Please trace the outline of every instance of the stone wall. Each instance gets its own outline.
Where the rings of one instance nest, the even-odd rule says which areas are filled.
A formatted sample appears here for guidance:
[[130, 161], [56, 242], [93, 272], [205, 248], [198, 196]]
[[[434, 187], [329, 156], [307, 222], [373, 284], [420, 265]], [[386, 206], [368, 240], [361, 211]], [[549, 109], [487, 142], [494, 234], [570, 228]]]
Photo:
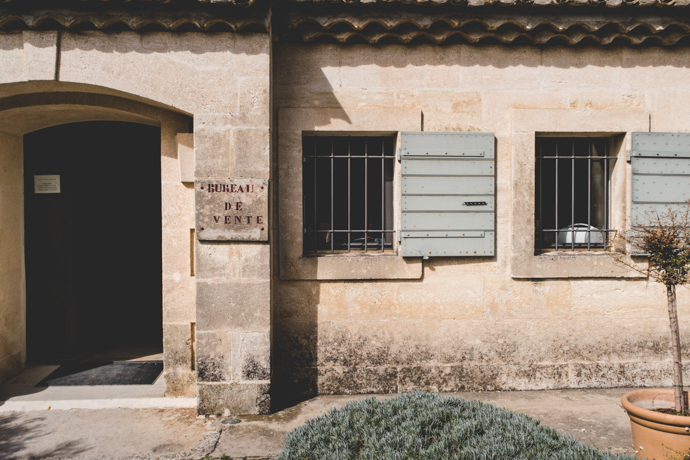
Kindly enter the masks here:
[[[197, 360], [199, 377], [200, 412], [215, 413], [231, 409], [234, 413], [267, 411], [270, 355], [270, 252], [267, 244], [194, 243], [194, 188], [192, 182], [181, 182], [178, 153], [194, 144], [196, 162], [192, 178], [252, 177], [269, 178], [270, 70], [268, 33], [0, 32], [0, 132], [22, 133], [66, 122], [87, 120], [126, 120], [161, 125], [162, 210], [163, 209], [163, 325], [166, 393], [171, 396], [190, 396], [197, 393]], [[5, 258], [22, 256], [21, 245], [3, 253], [3, 285], [0, 309], [11, 303], [15, 312], [0, 317], [0, 324], [15, 327], [24, 319], [19, 301], [23, 288], [18, 259], [5, 266]], [[3, 203], [7, 193], [14, 193], [10, 204], [0, 204], [0, 224], [20, 233], [22, 218], [8, 214], [22, 209], [17, 192], [6, 187], [3, 175], [2, 190]], [[0, 137], [0, 166], [21, 164], [21, 146], [10, 149], [16, 140]], [[0, 361], [11, 353], [22, 365], [23, 355], [0, 348]], [[234, 321], [241, 312], [253, 312], [245, 323]], [[194, 131], [194, 139], [177, 135]], [[14, 245], [17, 236], [7, 232]], [[14, 337], [6, 336], [14, 348]]]
[[[199, 412], [204, 414], [223, 413], [264, 413], [270, 410], [270, 364], [271, 310], [270, 251], [268, 243], [199, 241], [196, 245], [197, 311], [197, 351]], [[237, 37], [234, 47], [233, 76], [237, 85], [227, 88], [237, 96], [236, 104], [228, 110], [220, 106], [195, 117], [195, 179], [239, 178], [270, 179], [270, 46], [269, 35], [258, 35]]]
[[26, 357], [25, 336], [25, 300], [24, 237], [23, 215], [24, 211], [23, 182], [23, 145], [21, 137], [7, 135], [0, 132], [0, 336], [0, 382], [20, 369]]
[[[274, 44], [273, 70], [269, 34], [199, 33], [110, 33], [90, 32], [14, 32], [0, 34], [0, 131], [15, 133], [0, 136], [0, 169], [0, 175], [18, 175], [21, 133], [66, 121], [117, 119], [160, 124], [162, 141], [164, 326], [167, 395], [199, 395], [199, 413], [258, 413], [295, 399], [319, 393], [397, 392], [418, 388], [442, 390], [522, 389], [667, 384], [671, 383], [664, 290], [616, 267], [605, 254], [534, 254], [534, 138], [537, 133], [606, 134], [615, 140], [617, 160], [613, 224], [621, 229], [628, 213], [630, 171], [624, 159], [632, 131], [690, 131], [687, 113], [690, 96], [684, 85], [690, 75], [690, 56], [683, 49], [479, 47], [467, 46], [353, 46]], [[410, 130], [494, 132], [497, 143], [497, 256], [489, 258], [415, 258], [364, 256], [304, 258], [301, 253], [301, 132], [375, 132]], [[272, 180], [271, 243], [193, 241], [194, 185], [180, 181], [178, 151], [189, 146], [189, 121], [193, 119], [194, 179], [248, 178]], [[3, 180], [0, 184], [0, 224], [17, 251], [1, 254], [3, 280], [0, 301], [2, 328], [23, 322], [22, 250], [12, 232], [21, 232], [21, 205]], [[23, 335], [0, 345], [0, 374], [4, 362], [22, 363]], [[690, 296], [680, 290], [681, 330], [690, 327]]]
[[[406, 126], [403, 110], [418, 110], [423, 131], [478, 131], [495, 133], [497, 144], [497, 237], [496, 258], [430, 258], [415, 278], [414, 273], [372, 276], [366, 281], [347, 281], [351, 266], [346, 257], [320, 257], [309, 266], [328, 265], [330, 273], [294, 269], [308, 259], [292, 253], [292, 246], [300, 246], [301, 209], [279, 201], [281, 246], [276, 253], [282, 263], [275, 289], [275, 392], [284, 403], [313, 394], [395, 392], [419, 388], [437, 391], [670, 385], [669, 333], [664, 290], [614, 266], [605, 254], [534, 254], [534, 135], [540, 132], [576, 133], [605, 133], [617, 139], [617, 190], [612, 200], [614, 226], [624, 225], [629, 199], [629, 166], [624, 159], [631, 131], [690, 131], [690, 94], [685, 83], [690, 76], [690, 57], [684, 49], [558, 48], [443, 46], [355, 46], [278, 44], [275, 51], [275, 117], [279, 124], [278, 159], [281, 192], [289, 186], [300, 190], [301, 174], [294, 160], [300, 149], [300, 128], [288, 127], [298, 116], [304, 118], [305, 131], [366, 132], [357, 122], [368, 109], [392, 118], [375, 126]], [[690, 296], [681, 289], [679, 305], [681, 329], [686, 337], [690, 334]], [[301, 192], [291, 198], [301, 204]]]

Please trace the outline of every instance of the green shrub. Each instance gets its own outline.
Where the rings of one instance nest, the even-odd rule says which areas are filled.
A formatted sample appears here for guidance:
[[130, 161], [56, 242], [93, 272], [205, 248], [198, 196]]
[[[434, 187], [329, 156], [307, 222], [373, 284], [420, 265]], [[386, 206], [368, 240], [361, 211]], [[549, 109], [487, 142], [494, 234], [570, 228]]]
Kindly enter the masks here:
[[416, 459], [443, 460], [447, 459], [478, 460], [490, 459], [579, 460], [634, 460], [632, 456], [616, 455], [596, 450], [539, 423], [529, 417], [477, 401], [420, 392], [413, 392], [384, 400], [373, 397], [345, 404], [340, 410], [332, 410], [326, 415], [310, 420], [287, 435], [285, 447], [276, 460], [405, 460]]

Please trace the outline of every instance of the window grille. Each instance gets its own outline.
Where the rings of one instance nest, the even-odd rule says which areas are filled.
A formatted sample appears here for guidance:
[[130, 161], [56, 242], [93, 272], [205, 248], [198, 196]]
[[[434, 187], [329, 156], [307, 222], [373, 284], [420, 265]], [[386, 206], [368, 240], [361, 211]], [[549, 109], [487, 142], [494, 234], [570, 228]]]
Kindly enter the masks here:
[[613, 230], [609, 229], [610, 173], [617, 157], [609, 155], [609, 138], [572, 138], [560, 137], [554, 138], [544, 137], [536, 139], [536, 195], [535, 230], [536, 252], [567, 250], [572, 251], [604, 248]]
[[393, 226], [393, 184], [395, 153], [395, 136], [304, 136], [303, 141], [303, 195], [304, 251], [305, 255], [359, 252], [392, 252], [395, 233]]

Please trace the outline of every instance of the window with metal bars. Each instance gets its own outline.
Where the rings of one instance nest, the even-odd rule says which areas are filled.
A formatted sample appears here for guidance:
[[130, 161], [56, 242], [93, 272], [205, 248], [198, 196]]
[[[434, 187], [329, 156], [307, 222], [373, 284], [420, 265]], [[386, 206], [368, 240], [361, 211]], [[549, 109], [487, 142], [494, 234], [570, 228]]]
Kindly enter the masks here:
[[304, 251], [305, 255], [363, 252], [379, 253], [392, 252], [395, 233], [393, 222], [393, 186], [395, 151], [395, 136], [303, 136], [303, 205]]
[[536, 253], [555, 250], [584, 251], [604, 248], [613, 231], [610, 227], [610, 176], [617, 157], [610, 155], [610, 139], [603, 137], [537, 137], [536, 142], [536, 178], [535, 247]]

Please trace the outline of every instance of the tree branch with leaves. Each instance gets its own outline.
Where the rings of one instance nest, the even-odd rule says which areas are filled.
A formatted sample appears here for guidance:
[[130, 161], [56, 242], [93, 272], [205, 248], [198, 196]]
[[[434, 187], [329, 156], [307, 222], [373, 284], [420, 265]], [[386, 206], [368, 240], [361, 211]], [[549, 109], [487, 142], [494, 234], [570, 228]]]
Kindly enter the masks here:
[[[686, 416], [688, 409], [687, 395], [683, 390], [683, 369], [677, 308], [676, 287], [690, 284], [690, 201], [677, 206], [668, 207], [663, 212], [649, 211], [635, 220], [630, 230], [615, 237], [608, 250], [616, 263], [646, 276], [653, 281], [663, 284], [666, 288], [671, 338], [671, 347], [673, 362], [673, 384], [675, 392], [675, 411]], [[625, 253], [628, 248], [629, 254]]]

